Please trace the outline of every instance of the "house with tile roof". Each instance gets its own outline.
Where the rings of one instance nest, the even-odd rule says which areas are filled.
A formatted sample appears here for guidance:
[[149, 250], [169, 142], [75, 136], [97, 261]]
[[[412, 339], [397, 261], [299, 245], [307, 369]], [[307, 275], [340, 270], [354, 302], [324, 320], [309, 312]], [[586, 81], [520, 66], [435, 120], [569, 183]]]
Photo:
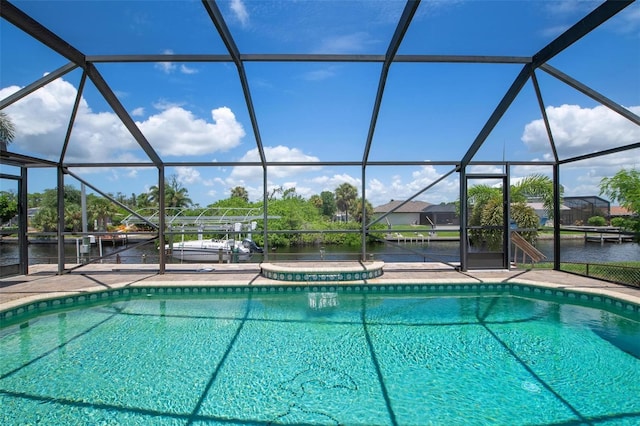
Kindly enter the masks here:
[[610, 206], [609, 219], [611, 218], [618, 217], [629, 218], [635, 215], [632, 212], [624, 207], [620, 206]]
[[423, 211], [432, 204], [421, 201], [412, 201], [406, 202], [402, 200], [391, 200], [390, 202], [380, 206], [374, 207], [374, 216], [379, 217], [388, 213], [390, 213], [381, 222], [390, 225], [424, 225], [429, 224]]
[[459, 226], [460, 220], [458, 212], [455, 203], [444, 203], [440, 204], [429, 205], [424, 211], [424, 214], [427, 218], [427, 223], [438, 226]]

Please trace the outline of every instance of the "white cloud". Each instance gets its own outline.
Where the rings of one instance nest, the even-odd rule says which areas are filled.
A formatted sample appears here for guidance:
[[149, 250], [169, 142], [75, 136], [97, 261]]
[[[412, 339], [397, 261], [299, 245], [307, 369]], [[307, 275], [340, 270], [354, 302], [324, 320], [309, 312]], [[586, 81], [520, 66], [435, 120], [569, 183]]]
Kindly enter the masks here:
[[617, 22], [613, 30], [623, 34], [633, 34], [637, 31], [640, 26], [640, 7], [637, 3], [627, 7], [624, 14], [621, 14], [622, 22]]
[[191, 167], [176, 167], [177, 180], [181, 183], [187, 185], [200, 182], [201, 180], [200, 173], [195, 169]]
[[[431, 185], [442, 177], [444, 173], [433, 166], [422, 166], [416, 169], [408, 169], [401, 174], [396, 171], [393, 175], [386, 176], [382, 174], [370, 177], [367, 181], [367, 198], [374, 207], [388, 202], [392, 200], [406, 200], [421, 192], [413, 201], [425, 201], [434, 204], [458, 200], [459, 190], [459, 183], [458, 174], [455, 173], [432, 187]], [[420, 192], [430, 186], [428, 190]]]
[[[154, 65], [155, 68], [160, 70], [167, 74], [174, 72], [176, 70], [176, 66], [174, 63], [168, 62], [159, 62]], [[171, 50], [165, 50], [162, 54], [168, 55], [172, 55], [174, 52]]]
[[218, 108], [211, 111], [213, 124], [196, 117], [189, 111], [179, 107], [171, 107], [158, 114], [149, 117], [146, 121], [137, 123], [140, 128], [152, 145], [162, 155], [173, 156], [201, 155], [221, 151], [227, 151], [239, 145], [245, 134], [243, 127], [236, 119], [234, 113], [227, 107]]
[[181, 107], [184, 105], [181, 103], [168, 101], [165, 99], [160, 99], [152, 104], [152, 106], [156, 109], [161, 110], [165, 110], [176, 107]]
[[504, 172], [504, 169], [502, 167], [493, 165], [475, 165], [469, 167], [468, 173], [479, 174], [499, 174]]
[[191, 75], [189, 74], [194, 74], [198, 73], [198, 70], [194, 68], [190, 68], [183, 64], [180, 67], [180, 71], [181, 73]]
[[[264, 147], [265, 156], [267, 161], [280, 162], [315, 162], [320, 160], [317, 157], [304, 154], [301, 150], [280, 145], [275, 147]], [[306, 166], [270, 166], [268, 172], [268, 179], [278, 178], [282, 178], [300, 173], [302, 171], [315, 171], [320, 170], [320, 167]], [[262, 167], [237, 166], [233, 168], [230, 177], [233, 179], [247, 179], [252, 180], [257, 179], [262, 180]], [[239, 161], [242, 162], [260, 162], [258, 149], [254, 148], [246, 153]]]
[[[367, 199], [374, 207], [388, 202], [392, 199], [399, 200], [407, 199], [430, 185], [443, 175], [432, 166], [425, 166], [413, 171], [407, 170], [407, 174], [403, 176], [399, 174], [387, 176], [383, 173], [368, 178], [366, 188]], [[296, 187], [298, 193], [307, 197], [314, 194], [318, 194], [323, 191], [333, 191], [343, 183], [347, 183], [357, 188], [359, 196], [361, 195], [362, 180], [347, 173], [342, 174], [322, 175], [314, 177], [308, 181], [310, 188]], [[436, 204], [442, 202], [457, 200], [459, 191], [457, 174], [454, 174], [414, 199], [427, 201]]]
[[[174, 71], [179, 71], [180, 73], [189, 75], [198, 73], [198, 69], [189, 67], [183, 63], [179, 66], [173, 62], [159, 62], [154, 64], [155, 68], [160, 70], [166, 74], [170, 74], [176, 72]], [[163, 54], [168, 55], [172, 55], [175, 53], [171, 50], [165, 50]]]
[[328, 79], [336, 75], [336, 67], [333, 66], [325, 68], [316, 70], [305, 73], [302, 77], [304, 80], [311, 81], [319, 81]]
[[[70, 84], [62, 80], [55, 80], [46, 87], [38, 90], [29, 96], [6, 108], [5, 112], [9, 115], [16, 128], [16, 138], [37, 136], [46, 134], [64, 127], [68, 124], [70, 112], [76, 96], [76, 89]], [[11, 86], [0, 90], [0, 98], [4, 98], [18, 91], [21, 87]], [[86, 102], [82, 102], [79, 108], [83, 109], [87, 108]]]
[[[280, 162], [315, 162], [320, 160], [317, 157], [305, 154], [299, 148], [291, 148], [280, 145], [273, 147], [265, 147], [264, 151], [267, 161]], [[257, 156], [257, 150], [252, 150], [250, 156]], [[311, 170], [317, 170], [317, 168], [312, 167]], [[289, 173], [283, 172], [283, 176]], [[308, 166], [299, 166], [301, 167], [308, 168]]]
[[333, 191], [339, 186], [344, 183], [347, 183], [356, 187], [359, 193], [361, 192], [361, 179], [355, 178], [348, 174], [344, 173], [342, 174], [335, 174], [332, 176], [325, 176], [318, 178], [312, 180], [313, 182], [320, 183], [328, 190]]
[[230, 7], [233, 12], [235, 17], [240, 22], [243, 27], [246, 27], [249, 21], [249, 15], [244, 4], [242, 0], [232, 0], [230, 6]]
[[540, 33], [544, 37], [550, 39], [554, 39], [566, 31], [570, 26], [569, 24], [561, 24], [559, 25], [551, 26], [541, 29]]
[[[640, 128], [632, 124], [622, 117], [604, 107], [586, 108], [564, 105], [553, 109], [554, 126], [559, 135], [554, 134], [554, 140], [564, 146], [559, 149], [562, 158], [640, 142]], [[603, 177], [610, 177], [623, 168], [640, 168], [640, 148], [603, 156], [591, 158], [562, 165], [560, 169], [560, 183], [564, 188], [564, 196], [600, 195], [600, 183]], [[541, 119], [527, 124], [522, 138], [531, 150], [544, 151], [544, 160], [552, 161], [548, 140]], [[520, 166], [512, 168], [512, 175], [526, 176], [535, 173], [543, 173], [551, 177], [552, 173], [551, 166], [535, 166]], [[640, 113], [640, 107], [628, 108], [636, 114]]]
[[553, 16], [560, 15], [570, 15], [578, 13], [588, 12], [589, 9], [594, 7], [596, 3], [592, 2], [588, 2], [581, 0], [564, 0], [560, 1], [548, 2], [543, 3], [548, 13]]
[[[605, 106], [597, 106], [593, 108], [584, 108], [577, 105], [562, 105], [558, 107], [551, 106], [546, 108], [547, 114], [558, 153], [561, 158], [565, 158], [603, 150], [616, 146], [622, 146], [640, 141], [640, 127], [632, 123], [628, 120]], [[530, 152], [549, 152], [549, 142], [543, 120], [539, 119], [526, 124], [521, 140], [529, 147]], [[640, 114], [640, 107], [635, 106], [628, 109], [636, 114]]]
[[600, 191], [600, 183], [603, 177], [610, 177], [623, 168], [627, 169], [640, 167], [640, 148], [601, 157], [593, 158], [563, 165], [560, 171], [560, 183], [565, 188], [564, 195], [571, 196], [599, 195]]
[[169, 62], [159, 62], [161, 63], [157, 63], [154, 65], [156, 69], [158, 69], [167, 74], [169, 74], [175, 71], [177, 66], [173, 63]]
[[[53, 159], [59, 158], [76, 95], [76, 87], [62, 79], [58, 79], [8, 107], [6, 111], [11, 117], [16, 127], [15, 150]], [[94, 113], [83, 98], [79, 105], [65, 159], [72, 162], [77, 161], [95, 162], [100, 161], [121, 161], [139, 160], [129, 151], [136, 148], [135, 141], [114, 113]], [[0, 97], [4, 97], [10, 88], [0, 90]]]
[[[137, 124], [154, 149], [162, 155], [179, 156], [205, 154], [228, 150], [238, 146], [245, 135], [244, 129], [227, 106], [211, 110], [212, 122], [196, 117], [189, 111], [174, 105], [162, 104], [167, 108]], [[63, 79], [58, 79], [11, 105], [5, 109], [16, 127], [16, 136], [12, 145], [12, 150], [51, 159], [59, 158], [77, 91], [75, 87]], [[146, 156], [117, 116], [112, 112], [93, 112], [83, 98], [80, 103], [65, 159], [71, 162], [125, 162], [147, 161]], [[16, 86], [0, 89], [0, 98], [4, 98], [18, 90]], [[133, 111], [138, 114], [143, 112], [140, 107]]]
[[364, 51], [370, 45], [377, 44], [377, 40], [373, 40], [369, 34], [365, 32], [357, 32], [338, 36], [326, 37], [317, 51], [320, 53], [331, 53], [335, 54], [348, 53], [356, 53]]
[[568, 189], [569, 195], [577, 196], [586, 195], [598, 195], [600, 191], [599, 186], [602, 176], [602, 172], [596, 168], [588, 168], [580, 173], [576, 174], [576, 177], [568, 181], [569, 186]]
[[137, 107], [139, 108], [135, 108], [131, 113], [132, 116], [138, 116], [136, 117], [144, 116], [145, 113], [145, 109], [142, 107]]

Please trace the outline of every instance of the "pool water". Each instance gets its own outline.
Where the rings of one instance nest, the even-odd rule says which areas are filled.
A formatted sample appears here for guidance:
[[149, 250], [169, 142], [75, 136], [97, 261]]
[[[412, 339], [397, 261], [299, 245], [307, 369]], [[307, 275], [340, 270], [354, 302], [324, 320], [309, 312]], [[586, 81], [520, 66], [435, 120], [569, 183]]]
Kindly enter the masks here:
[[0, 330], [0, 425], [27, 424], [218, 425], [412, 425], [493, 424], [514, 425], [583, 424], [637, 425], [640, 421], [640, 321], [588, 307], [506, 295], [491, 295], [458, 297], [391, 294], [295, 293], [291, 294], [254, 294], [191, 299], [154, 296], [56, 313]]

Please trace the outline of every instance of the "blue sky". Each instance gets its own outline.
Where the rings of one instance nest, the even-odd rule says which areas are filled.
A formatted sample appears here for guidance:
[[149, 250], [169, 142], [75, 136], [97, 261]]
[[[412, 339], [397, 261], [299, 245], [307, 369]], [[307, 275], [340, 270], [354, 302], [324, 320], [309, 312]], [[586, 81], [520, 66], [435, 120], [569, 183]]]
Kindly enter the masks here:
[[[168, 167], [165, 175], [176, 175], [194, 201], [203, 206], [228, 196], [232, 187], [245, 186], [254, 202], [262, 197], [262, 168], [215, 166], [216, 162], [259, 161], [255, 139], [235, 66], [231, 63], [99, 63], [95, 65], [161, 158], [167, 162], [210, 162], [214, 167]], [[362, 161], [381, 69], [380, 63], [282, 63], [246, 62], [245, 68], [267, 159], [273, 161]], [[520, 70], [522, 65], [415, 63], [394, 63], [390, 70], [369, 158], [373, 161], [456, 161], [463, 156]], [[137, 54], [227, 54], [226, 50], [200, 1], [16, 1], [12, 2], [86, 55]], [[235, 0], [218, 3], [241, 53], [286, 53], [385, 54], [405, 2], [399, 1], [263, 1]], [[589, 1], [422, 1], [400, 48], [398, 54], [531, 56], [600, 4]], [[640, 4], [634, 4], [548, 62], [553, 66], [640, 115]], [[640, 128], [540, 70], [537, 74], [561, 159], [640, 141]], [[9, 150], [57, 161], [82, 72], [77, 69], [5, 109], [16, 125], [17, 135]], [[67, 162], [136, 162], [148, 159], [92, 84], [88, 80], [66, 157]], [[473, 160], [550, 160], [551, 153], [532, 85], [528, 83]], [[0, 99], [5, 97], [68, 62], [3, 20], [0, 24]], [[450, 166], [367, 167], [366, 180], [367, 197], [374, 206], [411, 196], [451, 170]], [[361, 189], [361, 167], [309, 166], [269, 168], [267, 189], [294, 187], [305, 198], [348, 182]], [[640, 152], [636, 150], [562, 167], [561, 179], [566, 195], [598, 195], [600, 179], [623, 168], [640, 167]], [[151, 167], [71, 169], [106, 193], [140, 194], [157, 182], [157, 170]], [[436, 203], [458, 198], [458, 179], [455, 173], [416, 199]], [[29, 192], [55, 187], [55, 170], [32, 170], [29, 177]], [[514, 180], [531, 173], [551, 173], [550, 167], [513, 167]], [[2, 181], [2, 189], [12, 189], [11, 182]], [[496, 169], [488, 166], [474, 170], [488, 172]], [[78, 184], [69, 176], [65, 183]]]

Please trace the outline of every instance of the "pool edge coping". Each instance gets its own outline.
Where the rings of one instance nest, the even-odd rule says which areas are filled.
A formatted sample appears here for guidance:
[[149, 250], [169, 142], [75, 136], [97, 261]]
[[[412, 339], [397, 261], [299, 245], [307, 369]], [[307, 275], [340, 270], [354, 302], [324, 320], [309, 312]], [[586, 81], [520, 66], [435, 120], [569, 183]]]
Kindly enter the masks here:
[[[77, 305], [87, 302], [107, 301], [122, 297], [142, 296], [145, 289], [150, 291], [145, 295], [176, 296], [198, 296], [203, 293], [191, 292], [192, 289], [216, 289], [215, 292], [206, 291], [208, 295], [221, 294], [283, 294], [290, 293], [293, 287], [296, 293], [303, 287], [315, 292], [330, 291], [334, 288], [341, 288], [340, 292], [350, 293], [352, 287], [357, 292], [382, 293], [388, 289], [398, 291], [396, 287], [405, 287], [414, 291], [427, 290], [424, 294], [429, 296], [441, 294], [454, 293], [458, 290], [464, 293], [501, 291], [508, 290], [511, 296], [522, 296], [566, 298], [568, 302], [585, 300], [599, 304], [595, 308], [606, 309], [614, 304], [617, 308], [640, 315], [640, 297], [625, 294], [612, 289], [573, 285], [549, 283], [515, 277], [507, 280], [488, 279], [484, 280], [476, 279], [388, 280], [373, 280], [322, 282], [306, 284], [298, 282], [276, 281], [248, 285], [243, 281], [229, 282], [207, 285], [197, 281], [187, 281], [121, 282], [112, 284], [108, 287], [94, 286], [72, 291], [62, 291], [29, 296], [0, 304], [0, 317], [2, 321], [15, 324], [22, 316], [26, 320], [32, 315], [43, 315], [60, 307], [72, 308]], [[526, 286], [542, 290], [530, 292]], [[132, 289], [132, 293], [124, 293], [121, 289]], [[450, 288], [453, 286], [464, 286], [460, 289]], [[67, 304], [68, 297], [73, 301]], [[522, 290], [516, 286], [525, 286]], [[92, 298], [93, 294], [101, 297]], [[493, 289], [484, 286], [498, 287]], [[429, 291], [424, 287], [432, 287]], [[12, 313], [7, 317], [8, 311]]]
[[267, 282], [258, 282], [249, 284], [241, 280], [229, 280], [222, 283], [213, 283], [205, 284], [200, 281], [172, 281], [134, 282], [124, 281], [111, 284], [107, 287], [98, 285], [72, 290], [63, 290], [46, 293], [40, 293], [0, 303], [0, 313], [25, 305], [32, 303], [57, 299], [69, 296], [97, 293], [126, 287], [137, 288], [186, 287], [236, 287], [240, 286], [253, 287], [277, 287], [337, 285], [346, 287], [360, 285], [385, 285], [401, 285], [468, 284], [472, 285], [493, 284], [522, 284], [545, 288], [558, 289], [591, 294], [598, 294], [617, 299], [640, 306], [640, 294], [636, 296], [616, 291], [615, 287], [594, 287], [543, 282], [541, 281], [514, 277], [506, 280], [471, 278], [463, 278], [459, 277], [445, 279], [441, 278], [427, 279], [390, 279], [378, 278], [362, 280], [328, 282], [315, 282], [306, 284], [301, 282], [275, 280], [271, 279]]

